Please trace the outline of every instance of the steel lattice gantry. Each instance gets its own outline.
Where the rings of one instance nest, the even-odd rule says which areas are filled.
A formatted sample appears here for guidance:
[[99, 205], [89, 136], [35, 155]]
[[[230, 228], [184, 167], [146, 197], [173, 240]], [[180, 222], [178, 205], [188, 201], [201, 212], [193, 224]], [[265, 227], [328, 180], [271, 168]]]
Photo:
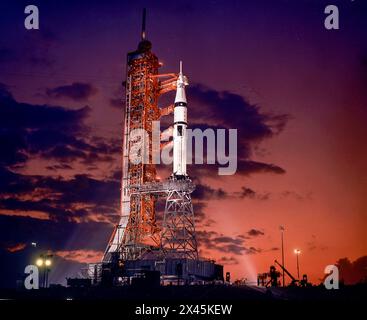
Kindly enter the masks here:
[[167, 192], [167, 196], [165, 208], [161, 239], [161, 246], [165, 256], [172, 258], [183, 258], [198, 259], [198, 254], [194, 221], [194, 214], [190, 191], [188, 190], [172, 189]]
[[[172, 106], [160, 109], [158, 105], [158, 99], [160, 95], [175, 89], [175, 81], [178, 77], [174, 74], [168, 74], [158, 75], [159, 62], [157, 57], [151, 51], [151, 43], [143, 38], [136, 51], [129, 53], [127, 58], [126, 105], [125, 112], [122, 167], [121, 209], [119, 222], [114, 230], [103, 258], [103, 262], [111, 262], [114, 258], [126, 260], [140, 258], [144, 252], [153, 247], [160, 248], [160, 229], [157, 227], [155, 213], [156, 195], [151, 193], [144, 193], [134, 192], [134, 187], [139, 189], [143, 185], [156, 182], [156, 168], [153, 162], [152, 131], [153, 121], [159, 120], [161, 116], [170, 114], [173, 110]], [[135, 129], [141, 129], [148, 134], [138, 143], [131, 135]], [[137, 156], [136, 161], [131, 161], [132, 148], [140, 145], [144, 151]]]
[[177, 180], [173, 177], [163, 182], [148, 183], [138, 186], [131, 186], [132, 194], [136, 194], [140, 195], [149, 194], [159, 197], [163, 197], [166, 199], [164, 215], [160, 235], [160, 247], [161, 251], [158, 258], [185, 259], [198, 259], [198, 254], [196, 236], [195, 232], [194, 213], [192, 202], [191, 195], [195, 188], [194, 184], [189, 178]]

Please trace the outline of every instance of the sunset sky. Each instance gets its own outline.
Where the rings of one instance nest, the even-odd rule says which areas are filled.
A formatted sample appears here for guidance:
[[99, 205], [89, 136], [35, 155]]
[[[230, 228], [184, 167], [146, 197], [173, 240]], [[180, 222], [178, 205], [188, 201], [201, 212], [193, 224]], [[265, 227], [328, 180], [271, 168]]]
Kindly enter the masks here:
[[[161, 1], [32, 1], [40, 10], [40, 30], [24, 29], [24, 8], [30, 1], [0, 1], [0, 273], [0, 286], [14, 285], [16, 278], [33, 259], [36, 250], [29, 244], [36, 241], [38, 250], [50, 250], [56, 256], [49, 282], [63, 283], [66, 276], [76, 275], [84, 263], [99, 261], [118, 218], [120, 183], [121, 141], [126, 53], [136, 49], [140, 39], [141, 9], [147, 7], [147, 37], [153, 44], [152, 50], [163, 64], [160, 73], [177, 72], [180, 59], [191, 84], [187, 89], [189, 127], [238, 128], [238, 170], [234, 176], [218, 176], [216, 166], [189, 166], [188, 170], [198, 186], [193, 196], [201, 256], [218, 260], [233, 277], [254, 281], [258, 272], [266, 272], [275, 259], [281, 259], [279, 225], [285, 226], [285, 265], [296, 276], [296, 259], [293, 249], [301, 249], [300, 268], [315, 284], [322, 278], [325, 266], [345, 257], [352, 261], [367, 255], [367, 196], [367, 125], [367, 4], [361, 0], [331, 0]], [[340, 30], [326, 30], [324, 9], [327, 4], [339, 5]], [[159, 170], [163, 178], [168, 175], [169, 167]], [[159, 104], [163, 107], [171, 100], [166, 97]]]

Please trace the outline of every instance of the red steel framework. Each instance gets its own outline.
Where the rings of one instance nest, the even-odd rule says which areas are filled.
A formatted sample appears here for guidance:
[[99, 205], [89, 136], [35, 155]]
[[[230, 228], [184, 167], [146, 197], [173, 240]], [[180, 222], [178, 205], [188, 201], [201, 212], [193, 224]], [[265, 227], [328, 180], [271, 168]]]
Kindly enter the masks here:
[[[143, 254], [155, 248], [159, 248], [161, 244], [160, 230], [156, 223], [155, 207], [158, 194], [138, 191], [145, 186], [157, 182], [156, 167], [152, 160], [153, 154], [152, 138], [153, 122], [173, 112], [173, 105], [163, 108], [158, 108], [158, 100], [159, 96], [176, 88], [177, 74], [158, 74], [158, 69], [161, 65], [155, 54], [151, 52], [151, 43], [145, 39], [145, 14], [144, 12], [142, 38], [137, 50], [129, 53], [127, 57], [126, 106], [125, 112], [122, 166], [121, 215], [119, 223], [115, 228], [110, 240], [103, 259], [104, 262], [109, 262], [113, 259], [113, 255], [119, 255], [115, 258], [124, 260], [141, 258]], [[131, 147], [142, 146], [140, 150], [148, 149], [148, 163], [141, 161], [146, 156], [143, 152], [138, 154], [139, 162], [135, 163], [130, 159]], [[148, 135], [141, 140], [134, 140], [131, 134], [135, 129], [143, 129]]]

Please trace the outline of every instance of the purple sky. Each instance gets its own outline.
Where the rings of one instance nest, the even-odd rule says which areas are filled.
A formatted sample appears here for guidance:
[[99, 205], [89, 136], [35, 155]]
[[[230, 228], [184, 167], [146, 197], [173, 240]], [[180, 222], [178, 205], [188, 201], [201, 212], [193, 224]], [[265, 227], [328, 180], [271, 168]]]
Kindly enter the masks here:
[[91, 261], [100, 255], [117, 220], [119, 193], [120, 138], [122, 130], [122, 83], [125, 73], [126, 53], [136, 49], [139, 39], [142, 7], [148, 8], [147, 37], [153, 44], [153, 50], [164, 65], [159, 72], [177, 72], [179, 59], [184, 61], [184, 70], [188, 77], [189, 123], [194, 126], [235, 128], [239, 130], [239, 170], [234, 177], [210, 178], [213, 168], [189, 168], [197, 180], [198, 189], [194, 195], [202, 255], [215, 258], [237, 277], [255, 278], [257, 272], [264, 272], [279, 254], [279, 224], [286, 225], [286, 257], [291, 270], [295, 271], [294, 247], [302, 249], [302, 266], [314, 282], [322, 276], [324, 267], [344, 257], [354, 260], [366, 254], [366, 169], [367, 159], [366, 136], [367, 34], [366, 4], [361, 1], [333, 0], [340, 10], [340, 29], [329, 31], [324, 28], [324, 8], [331, 1], [278, 1], [32, 1], [40, 10], [40, 30], [27, 31], [24, 27], [24, 7], [29, 2], [4, 0], [0, 4], [0, 147], [0, 236], [1, 254], [10, 261], [4, 272], [22, 270], [24, 245], [36, 240], [42, 248], [56, 252], [60, 263], [51, 276], [54, 281], [62, 281], [68, 270], [78, 270], [80, 262]]

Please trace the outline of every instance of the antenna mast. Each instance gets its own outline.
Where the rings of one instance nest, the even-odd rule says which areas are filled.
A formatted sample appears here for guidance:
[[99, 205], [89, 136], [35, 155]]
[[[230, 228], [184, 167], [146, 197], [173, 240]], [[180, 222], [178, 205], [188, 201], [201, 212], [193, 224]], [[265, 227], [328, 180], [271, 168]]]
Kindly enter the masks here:
[[141, 39], [144, 40], [145, 40], [146, 36], [146, 8], [143, 9], [142, 25]]

